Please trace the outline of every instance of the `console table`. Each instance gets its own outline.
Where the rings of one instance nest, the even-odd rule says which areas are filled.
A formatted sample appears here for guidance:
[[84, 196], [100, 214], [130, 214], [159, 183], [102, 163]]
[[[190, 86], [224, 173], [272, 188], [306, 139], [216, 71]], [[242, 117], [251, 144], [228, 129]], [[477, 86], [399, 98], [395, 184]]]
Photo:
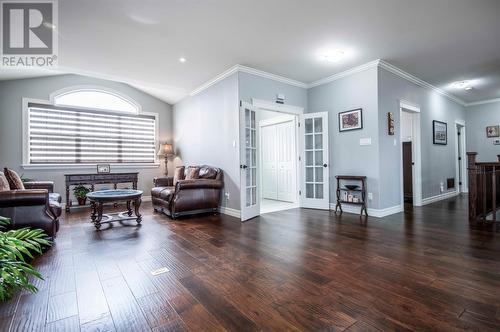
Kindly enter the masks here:
[[128, 183], [132, 183], [133, 189], [136, 190], [138, 181], [138, 171], [133, 173], [124, 173], [92, 174], [65, 174], [66, 188], [66, 212], [70, 212], [72, 206], [72, 202], [70, 198], [70, 187], [77, 185], [91, 185], [91, 191], [94, 191], [94, 186], [97, 184], [113, 184], [115, 190], [117, 188], [117, 184]]
[[[339, 208], [341, 214], [343, 213], [342, 204], [352, 204], [361, 206], [360, 215], [361, 217], [364, 211], [365, 216], [368, 217], [366, 201], [366, 176], [339, 175], [340, 176], [336, 176], [337, 182], [337, 188], [336, 192], [337, 196], [337, 203], [335, 209], [336, 214]], [[342, 197], [342, 193], [344, 193], [344, 196], [351, 196], [358, 199], [355, 201], [351, 200], [351, 202], [344, 197]], [[353, 188], [348, 188], [349, 184], [345, 184], [345, 182], [352, 183], [359, 183], [360, 185], [355, 185], [351, 187]]]

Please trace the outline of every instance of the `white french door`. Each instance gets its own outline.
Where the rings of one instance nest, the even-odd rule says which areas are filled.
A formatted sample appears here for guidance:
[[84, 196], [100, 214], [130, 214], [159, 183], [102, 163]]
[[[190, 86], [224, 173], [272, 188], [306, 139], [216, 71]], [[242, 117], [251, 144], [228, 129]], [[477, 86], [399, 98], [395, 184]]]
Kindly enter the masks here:
[[258, 145], [257, 116], [255, 107], [248, 103], [241, 102], [240, 113], [240, 182], [241, 188], [241, 220], [244, 221], [255, 217], [260, 214], [260, 202], [258, 182], [258, 153], [257, 149]]
[[321, 112], [319, 113], [311, 113], [300, 115], [301, 167], [301, 207], [308, 208], [325, 209], [329, 209], [329, 180], [328, 121], [328, 112]]

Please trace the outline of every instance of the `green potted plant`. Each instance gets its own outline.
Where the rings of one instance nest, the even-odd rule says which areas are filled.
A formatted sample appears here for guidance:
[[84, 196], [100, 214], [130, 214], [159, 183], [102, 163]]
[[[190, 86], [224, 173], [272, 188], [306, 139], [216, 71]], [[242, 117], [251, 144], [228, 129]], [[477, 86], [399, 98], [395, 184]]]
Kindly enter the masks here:
[[86, 203], [86, 198], [87, 200], [86, 194], [90, 192], [90, 189], [82, 185], [77, 185], [73, 190], [74, 196], [77, 198], [79, 206], [80, 205], [85, 205]]
[[33, 253], [38, 254], [42, 254], [42, 246], [50, 246], [51, 242], [46, 239], [46, 235], [42, 230], [25, 228], [5, 231], [5, 226], [11, 222], [9, 218], [0, 217], [0, 301], [5, 301], [11, 298], [17, 291], [24, 290], [36, 293], [37, 289], [30, 281], [30, 277], [38, 278], [43, 280], [41, 274], [31, 265], [24, 259], [28, 258], [33, 259]]

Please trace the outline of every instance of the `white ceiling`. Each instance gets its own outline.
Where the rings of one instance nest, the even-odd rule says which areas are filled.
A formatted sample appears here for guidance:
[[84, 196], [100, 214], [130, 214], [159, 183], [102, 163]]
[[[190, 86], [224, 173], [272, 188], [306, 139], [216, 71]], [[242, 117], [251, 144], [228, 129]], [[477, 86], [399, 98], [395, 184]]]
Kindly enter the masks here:
[[[175, 103], [201, 84], [234, 65], [240, 64], [308, 83], [380, 58], [468, 102], [500, 98], [500, 1], [496, 0], [279, 0], [110, 0], [106, 1], [86, 0], [59, 0], [59, 71], [85, 73], [126, 82], [171, 103]], [[341, 48], [350, 50], [351, 55], [339, 63], [330, 63], [318, 60], [318, 53], [327, 48]], [[450, 83], [462, 79], [474, 80], [474, 89], [467, 92], [451, 88]], [[183, 64], [177, 60], [182, 56], [189, 60]], [[0, 78], [12, 77], [2, 71]]]

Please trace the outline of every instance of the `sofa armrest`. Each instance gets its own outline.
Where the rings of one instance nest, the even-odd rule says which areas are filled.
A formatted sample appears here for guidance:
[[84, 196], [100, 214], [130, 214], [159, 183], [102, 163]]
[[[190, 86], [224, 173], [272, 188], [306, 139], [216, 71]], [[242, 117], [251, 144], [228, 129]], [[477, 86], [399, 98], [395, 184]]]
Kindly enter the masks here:
[[20, 190], [0, 191], [0, 207], [14, 207], [27, 206], [44, 205], [48, 205], [49, 196], [48, 195], [48, 191], [44, 189], [32, 189], [28, 190]]
[[223, 182], [218, 180], [210, 179], [196, 179], [192, 180], [179, 180], [177, 183], [177, 190], [190, 189], [221, 189], [223, 186]]
[[168, 187], [173, 186], [173, 177], [157, 177], [153, 179], [154, 186], [157, 187]]
[[28, 182], [24, 182], [24, 185], [25, 189], [44, 189], [48, 191], [49, 193], [53, 193], [54, 191], [54, 182], [50, 181], [30, 181]]

